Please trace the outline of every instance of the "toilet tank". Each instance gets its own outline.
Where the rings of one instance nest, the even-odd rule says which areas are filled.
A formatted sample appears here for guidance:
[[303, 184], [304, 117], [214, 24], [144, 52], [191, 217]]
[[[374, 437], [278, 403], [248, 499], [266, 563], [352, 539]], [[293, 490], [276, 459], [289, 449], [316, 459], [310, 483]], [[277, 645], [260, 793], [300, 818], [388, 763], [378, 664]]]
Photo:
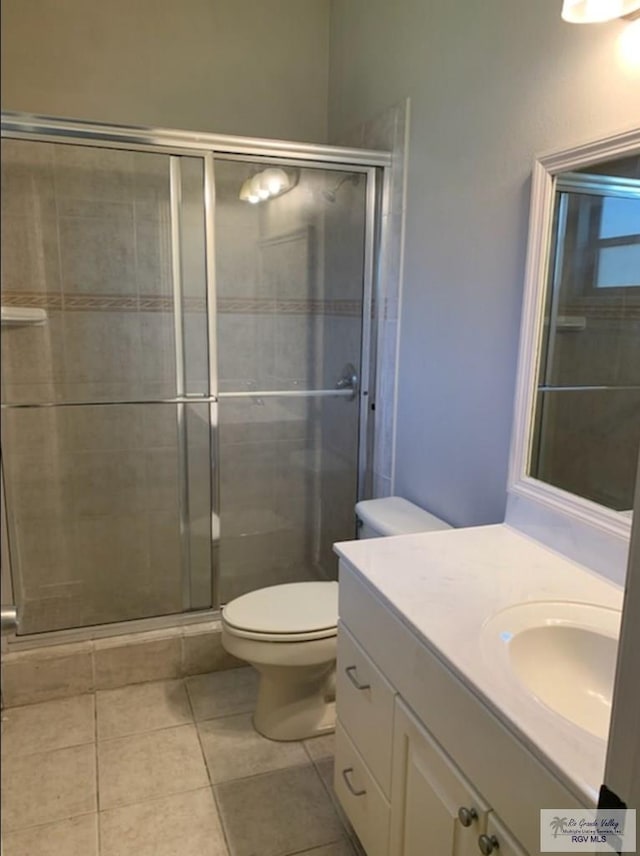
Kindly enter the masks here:
[[355, 509], [358, 520], [358, 538], [362, 539], [449, 529], [453, 527], [442, 520], [412, 503], [400, 497], [387, 497], [377, 499], [360, 501], [356, 504]]

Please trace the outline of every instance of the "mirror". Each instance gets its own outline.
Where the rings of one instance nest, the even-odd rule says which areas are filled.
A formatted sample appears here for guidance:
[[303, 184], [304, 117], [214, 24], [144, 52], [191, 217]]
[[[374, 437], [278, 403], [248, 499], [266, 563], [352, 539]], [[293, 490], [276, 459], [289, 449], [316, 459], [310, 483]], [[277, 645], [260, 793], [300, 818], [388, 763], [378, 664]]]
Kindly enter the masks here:
[[570, 173], [559, 173], [556, 180], [539, 368], [529, 472], [530, 476], [620, 512], [631, 509], [640, 434], [640, 154]]
[[629, 528], [640, 439], [640, 132], [635, 131], [538, 159], [534, 169], [526, 289], [511, 467], [510, 489], [531, 494], [555, 507], [562, 506], [596, 521], [621, 521], [621, 531]]

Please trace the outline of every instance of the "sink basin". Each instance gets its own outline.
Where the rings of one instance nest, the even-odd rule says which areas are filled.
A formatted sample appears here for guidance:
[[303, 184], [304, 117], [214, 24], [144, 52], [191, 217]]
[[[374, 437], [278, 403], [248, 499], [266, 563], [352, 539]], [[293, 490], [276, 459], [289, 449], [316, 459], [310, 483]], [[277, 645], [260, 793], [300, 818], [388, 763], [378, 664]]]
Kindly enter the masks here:
[[540, 703], [596, 737], [606, 740], [609, 727], [621, 613], [617, 610], [586, 604], [566, 602], [532, 602], [513, 606], [490, 618], [482, 628], [484, 655], [514, 679]]

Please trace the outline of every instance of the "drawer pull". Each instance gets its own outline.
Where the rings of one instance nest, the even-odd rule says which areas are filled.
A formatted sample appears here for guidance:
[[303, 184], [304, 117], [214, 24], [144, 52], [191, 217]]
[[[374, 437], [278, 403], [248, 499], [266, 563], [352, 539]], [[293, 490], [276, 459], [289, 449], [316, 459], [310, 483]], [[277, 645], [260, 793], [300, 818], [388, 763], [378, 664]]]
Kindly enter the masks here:
[[473, 808], [460, 807], [458, 811], [458, 818], [463, 827], [470, 827], [477, 818], [477, 811]]
[[489, 836], [483, 834], [478, 839], [478, 845], [483, 856], [490, 856], [494, 850], [499, 848], [499, 841], [495, 835]]
[[349, 679], [355, 688], [359, 690], [365, 690], [370, 689], [370, 684], [364, 684], [360, 683], [355, 675], [356, 670], [357, 666], [353, 665], [352, 666], [346, 667], [345, 671]]
[[351, 767], [343, 770], [342, 773], [343, 778], [346, 785], [351, 794], [357, 797], [367, 794], [365, 789], [356, 790], [353, 786], [349, 778], [349, 774], [353, 773], [353, 768]]

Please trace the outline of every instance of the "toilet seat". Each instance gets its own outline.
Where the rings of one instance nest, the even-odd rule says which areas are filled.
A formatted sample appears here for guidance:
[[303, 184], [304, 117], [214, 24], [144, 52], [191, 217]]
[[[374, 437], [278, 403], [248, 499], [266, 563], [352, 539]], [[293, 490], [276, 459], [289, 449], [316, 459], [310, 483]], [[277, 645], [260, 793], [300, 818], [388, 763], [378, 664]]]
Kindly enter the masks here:
[[336, 581], [324, 582], [308, 582], [283, 584], [257, 590], [241, 596], [228, 603], [222, 610], [222, 621], [228, 633], [237, 637], [267, 642], [303, 642], [330, 638], [337, 635], [338, 599], [338, 585]]

